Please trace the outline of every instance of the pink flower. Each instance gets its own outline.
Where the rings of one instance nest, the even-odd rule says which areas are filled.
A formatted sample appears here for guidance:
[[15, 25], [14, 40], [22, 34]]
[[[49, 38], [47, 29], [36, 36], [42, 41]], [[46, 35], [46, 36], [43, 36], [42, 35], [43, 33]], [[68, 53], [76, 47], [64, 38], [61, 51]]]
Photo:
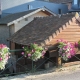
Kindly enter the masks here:
[[32, 52], [34, 52], [36, 51], [32, 49]]
[[57, 48], [59, 48], [59, 51], [58, 51], [60, 55], [61, 55], [64, 60], [65, 56], [66, 58], [70, 58], [75, 55], [76, 51], [75, 53], [75, 45], [76, 46], [78, 46], [78, 45], [76, 42], [74, 47], [74, 44], [72, 43], [70, 43], [61, 39], [57, 41], [61, 44], [58, 45], [61, 46]]
[[23, 55], [24, 55], [24, 52], [20, 53]]
[[32, 55], [29, 53], [28, 56], [29, 57]]
[[9, 58], [9, 56], [6, 56], [6, 60], [10, 59]]
[[68, 56], [68, 58], [71, 58], [71, 56]]
[[25, 46], [21, 47], [24, 48], [24, 47]]
[[44, 49], [47, 50], [49, 49], [45, 47]]
[[0, 58], [0, 61], [2, 61], [2, 58]]
[[66, 44], [69, 42], [65, 41], [63, 42]]
[[5, 46], [6, 48], [6, 45], [0, 44], [0, 49], [4, 48]]
[[58, 40], [56, 41], [58, 42], [62, 42], [64, 40], [60, 39]]
[[46, 52], [47, 51], [42, 51], [42, 56], [44, 56]]
[[65, 45], [63, 48], [63, 50], [66, 50], [67, 49]]
[[76, 48], [78, 47], [78, 43], [76, 41], [75, 44], [74, 44]]
[[65, 56], [65, 53], [63, 53], [62, 56]]

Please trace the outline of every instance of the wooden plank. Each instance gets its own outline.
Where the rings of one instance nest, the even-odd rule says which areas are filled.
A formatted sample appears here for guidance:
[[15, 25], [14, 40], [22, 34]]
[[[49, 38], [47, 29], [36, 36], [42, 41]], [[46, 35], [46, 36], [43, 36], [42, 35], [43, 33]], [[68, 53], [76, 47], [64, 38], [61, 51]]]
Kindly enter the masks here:
[[80, 64], [80, 61], [75, 61], [73, 62], [63, 63], [62, 66], [65, 67], [76, 65]]
[[77, 26], [79, 29], [80, 26], [78, 25], [68, 25], [67, 28], [70, 27], [76, 28]]
[[66, 29], [72, 28], [73, 29], [75, 28], [78, 29], [76, 28], [80, 29], [80, 27], [78, 26], [73, 26], [69, 25]]
[[48, 43], [46, 44], [51, 46], [52, 45], [56, 45], [57, 44], [57, 40], [53, 41], [55, 40], [53, 40]]
[[[80, 39], [80, 38], [75, 38], [71, 37], [73, 38], [60, 38], [67, 41], [71, 41], [69, 42], [73, 41], [71, 42], [79, 41]], [[55, 38], [55, 40], [61, 39], [59, 38]]]
[[64, 30], [62, 31], [64, 32], [80, 32], [80, 29], [66, 29]]
[[76, 50], [76, 54], [80, 54], [80, 50]]
[[78, 26], [80, 25], [75, 22], [71, 23], [70, 25], [74, 26]]
[[80, 32], [61, 32], [60, 35], [65, 34], [63, 35], [68, 35], [66, 34], [71, 35], [69, 34], [74, 35], [76, 34], [77, 36], [77, 34], [80, 35]]
[[58, 53], [54, 52], [52, 53], [50, 53], [49, 56], [52, 57], [57, 57], [58, 55]]
[[[66, 38], [68, 39], [63, 39], [64, 40], [70, 41], [75, 42], [73, 41], [78, 41], [78, 39], [80, 39], [80, 38], [76, 38], [77, 39], [73, 38], [72, 39]], [[56, 38], [49, 42], [50, 43], [57, 43], [57, 41], [58, 39], [62, 39], [62, 38]]]
[[57, 38], [71, 38], [69, 39], [75, 38], [73, 39], [78, 38], [80, 39], [80, 35], [75, 35], [77, 34], [73, 35], [69, 34], [68, 35], [64, 34], [66, 35], [62, 34], [63, 35], [59, 34], [61, 35], [54, 37]]
[[62, 61], [61, 57], [56, 57], [57, 66], [62, 66]]
[[[49, 42], [47, 45], [50, 45], [51, 46], [51, 45], [54, 45], [57, 44], [57, 41], [58, 39], [56, 39]], [[65, 40], [74, 43], [74, 42], [77, 42], [79, 40], [71, 39], [70, 41], [69, 39], [63, 39]], [[60, 38], [59, 38], [60, 39]]]

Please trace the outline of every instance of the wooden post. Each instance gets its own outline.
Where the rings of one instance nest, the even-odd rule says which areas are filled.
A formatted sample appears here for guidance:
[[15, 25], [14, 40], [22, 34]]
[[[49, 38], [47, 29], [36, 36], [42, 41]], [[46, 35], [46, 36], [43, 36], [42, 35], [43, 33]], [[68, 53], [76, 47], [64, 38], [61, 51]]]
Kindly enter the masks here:
[[57, 67], [61, 66], [62, 65], [62, 61], [61, 57], [57, 56], [59, 57], [56, 57]]
[[[15, 43], [11, 42], [11, 50], [15, 50]], [[12, 52], [12, 54], [15, 54], [15, 52]]]
[[[10, 73], [13, 73], [13, 72], [16, 73], [16, 55], [15, 55], [15, 52], [11, 52], [10, 58], [8, 59], [8, 66], [10, 66], [9, 68]], [[13, 50], [15, 49], [15, 43], [11, 42], [10, 49]], [[11, 66], [10, 65], [11, 65]]]

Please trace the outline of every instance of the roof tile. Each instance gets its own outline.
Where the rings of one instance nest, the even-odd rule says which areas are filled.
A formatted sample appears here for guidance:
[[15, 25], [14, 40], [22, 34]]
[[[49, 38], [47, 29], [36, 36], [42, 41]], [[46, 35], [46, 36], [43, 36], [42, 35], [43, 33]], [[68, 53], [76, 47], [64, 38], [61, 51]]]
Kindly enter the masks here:
[[34, 9], [32, 10], [26, 11], [17, 13], [11, 14], [0, 19], [0, 24], [6, 24], [10, 22], [19, 18], [32, 12], [38, 9]]
[[16, 43], [20, 44], [27, 45], [31, 43], [35, 43], [34, 42], [39, 44], [43, 42], [45, 42], [43, 41], [49, 38], [49, 36], [50, 36], [58, 30], [59, 30], [60, 26], [61, 27], [70, 20], [74, 17], [74, 14], [66, 14], [68, 15], [64, 15], [59, 18], [58, 16], [54, 16], [39, 18], [35, 18], [32, 22], [25, 26], [21, 29], [18, 31], [7, 40], [9, 40]]

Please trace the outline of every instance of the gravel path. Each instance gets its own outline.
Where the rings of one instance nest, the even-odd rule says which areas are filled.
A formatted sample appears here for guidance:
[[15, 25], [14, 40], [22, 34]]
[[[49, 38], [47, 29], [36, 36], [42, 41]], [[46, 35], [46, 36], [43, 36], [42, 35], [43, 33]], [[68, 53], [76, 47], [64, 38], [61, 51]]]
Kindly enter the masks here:
[[[57, 69], [52, 69], [38, 72], [34, 73], [23, 74], [15, 76], [12, 76], [4, 78], [0, 78], [0, 80], [80, 80], [80, 65], [77, 65], [73, 66], [65, 68], [57, 68], [59, 69], [55, 68]], [[55, 71], [54, 72], [54, 70], [55, 70]]]

